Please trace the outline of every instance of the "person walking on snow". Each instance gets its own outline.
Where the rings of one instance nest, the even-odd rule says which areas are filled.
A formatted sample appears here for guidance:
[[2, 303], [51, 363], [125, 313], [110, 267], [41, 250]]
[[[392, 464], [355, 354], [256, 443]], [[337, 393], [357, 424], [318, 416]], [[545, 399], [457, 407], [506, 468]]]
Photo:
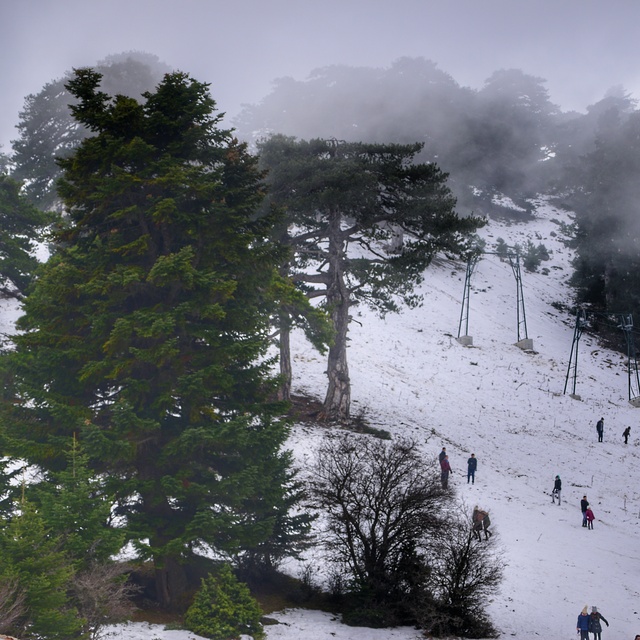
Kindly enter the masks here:
[[590, 619], [589, 630], [594, 636], [593, 640], [601, 640], [601, 635], [602, 629], [600, 621], [601, 619], [607, 626], [610, 626], [608, 622], [600, 612], [598, 612], [597, 607], [593, 606], [591, 610]]
[[473, 452], [467, 462], [468, 464], [467, 484], [471, 478], [471, 483], [474, 484], [475, 480], [475, 472], [477, 468], [477, 459]]
[[488, 512], [482, 510], [481, 511], [477, 505], [474, 508], [472, 515], [472, 528], [473, 536], [480, 542], [482, 538], [481, 533], [484, 529], [485, 536], [485, 540], [488, 540], [492, 535], [492, 533], [489, 529], [491, 522]]
[[589, 505], [586, 494], [582, 499], [580, 504], [583, 518], [582, 526], [587, 528], [587, 523], [586, 512], [589, 506]]
[[630, 435], [630, 426], [627, 426], [625, 430], [623, 432], [624, 443], [625, 445], [628, 444], [628, 439]]
[[443, 490], [448, 488], [448, 481], [449, 475], [452, 471], [448, 460], [448, 456], [446, 454], [441, 462], [441, 481]]
[[585, 604], [583, 609], [578, 617], [578, 621], [576, 625], [576, 629], [580, 632], [580, 640], [589, 640], [589, 622], [592, 620], [589, 616], [589, 607]]
[[598, 436], [598, 442], [603, 442], [604, 419], [605, 418], [601, 418], [597, 423], [596, 428]]
[[593, 522], [595, 518], [594, 514], [590, 507], [588, 507], [585, 513], [585, 515], [587, 522], [587, 528], [589, 529], [593, 529]]
[[557, 497], [559, 507], [561, 504], [561, 493], [562, 485], [561, 480], [559, 475], [556, 475], [555, 479], [554, 486], [552, 493], [552, 503], [555, 503], [555, 498]]

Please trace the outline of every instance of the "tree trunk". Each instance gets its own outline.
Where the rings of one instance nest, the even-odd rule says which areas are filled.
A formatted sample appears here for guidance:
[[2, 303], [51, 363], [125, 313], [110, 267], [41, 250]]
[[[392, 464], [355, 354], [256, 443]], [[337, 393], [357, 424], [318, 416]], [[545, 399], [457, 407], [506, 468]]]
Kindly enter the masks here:
[[185, 595], [188, 590], [188, 583], [185, 569], [178, 559], [172, 556], [167, 556], [154, 559], [155, 581], [158, 602], [163, 610], [175, 612], [183, 612], [187, 603], [185, 600]]
[[150, 439], [144, 447], [139, 444], [137, 449], [138, 459], [137, 464], [138, 476], [143, 483], [149, 486], [142, 492], [143, 512], [143, 520], [155, 530], [148, 536], [153, 559], [156, 596], [159, 605], [164, 611], [183, 612], [185, 595], [188, 591], [188, 583], [185, 568], [176, 554], [166, 554], [165, 546], [174, 540], [164, 533], [171, 525], [172, 521], [180, 516], [172, 510], [158, 477], [160, 472], [157, 462], [161, 449], [156, 439]]
[[279, 361], [281, 380], [277, 396], [278, 400], [290, 401], [291, 397], [292, 371], [290, 345], [290, 328], [286, 318], [281, 317], [279, 342], [280, 362]]
[[334, 421], [347, 421], [350, 413], [350, 381], [347, 360], [347, 336], [349, 323], [350, 297], [344, 277], [343, 264], [345, 248], [340, 229], [341, 216], [336, 212], [330, 219], [328, 283], [326, 299], [334, 330], [334, 342], [329, 348], [327, 372], [329, 381], [323, 409], [324, 419]]

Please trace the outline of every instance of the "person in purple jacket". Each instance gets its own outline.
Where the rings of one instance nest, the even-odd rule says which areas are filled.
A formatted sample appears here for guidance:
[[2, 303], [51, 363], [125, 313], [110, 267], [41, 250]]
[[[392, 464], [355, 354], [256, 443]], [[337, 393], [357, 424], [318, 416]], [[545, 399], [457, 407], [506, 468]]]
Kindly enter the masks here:
[[448, 488], [448, 482], [449, 474], [451, 473], [451, 469], [447, 454], [446, 454], [441, 462], [441, 481], [443, 490]]

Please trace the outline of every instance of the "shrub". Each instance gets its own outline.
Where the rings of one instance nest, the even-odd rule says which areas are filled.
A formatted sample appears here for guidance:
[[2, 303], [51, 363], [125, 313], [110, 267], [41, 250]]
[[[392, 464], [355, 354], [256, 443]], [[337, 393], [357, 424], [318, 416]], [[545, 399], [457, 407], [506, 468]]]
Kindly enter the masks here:
[[536, 246], [532, 241], [528, 240], [524, 251], [523, 260], [523, 265], [526, 270], [532, 272], [536, 271], [540, 265], [541, 261], [550, 259], [549, 251], [546, 246], [540, 243]]
[[202, 584], [185, 616], [185, 627], [193, 632], [213, 640], [235, 640], [243, 634], [251, 635], [257, 640], [265, 637], [260, 620], [262, 613], [258, 604], [251, 595], [247, 586], [236, 579], [228, 564], [220, 566], [215, 575], [210, 574], [207, 578], [202, 580]]

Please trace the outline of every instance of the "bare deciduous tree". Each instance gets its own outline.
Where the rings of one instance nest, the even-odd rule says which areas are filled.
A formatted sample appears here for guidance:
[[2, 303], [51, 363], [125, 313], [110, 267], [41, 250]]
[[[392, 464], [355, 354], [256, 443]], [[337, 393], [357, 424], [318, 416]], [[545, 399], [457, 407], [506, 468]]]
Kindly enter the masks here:
[[20, 587], [18, 579], [14, 577], [3, 578], [0, 584], [0, 633], [11, 631], [15, 624], [26, 612], [25, 599], [25, 593]]
[[493, 535], [488, 539], [477, 540], [473, 535], [470, 514], [462, 510], [449, 515], [447, 535], [430, 541], [429, 545], [430, 567], [429, 591], [431, 595], [431, 603], [419, 608], [419, 622], [431, 635], [442, 636], [456, 635], [479, 638], [495, 637], [496, 631], [486, 613], [486, 606], [490, 598], [497, 590], [502, 580], [504, 563], [497, 544], [497, 536]]
[[444, 525], [443, 510], [448, 495], [440, 486], [435, 469], [425, 462], [415, 442], [403, 438], [391, 442], [349, 434], [326, 439], [320, 447], [310, 481], [311, 492], [316, 506], [327, 513], [327, 521], [325, 541], [332, 560], [339, 565], [352, 584], [351, 591], [365, 598], [367, 607], [371, 612], [377, 607], [387, 616], [379, 623], [392, 624], [405, 617], [415, 596], [422, 593], [428, 574], [428, 560], [424, 552], [428, 539], [442, 535]]
[[101, 638], [105, 625], [124, 621], [129, 619], [134, 609], [131, 598], [139, 588], [126, 581], [126, 575], [130, 569], [128, 565], [116, 563], [95, 563], [73, 577], [73, 587], [76, 604], [80, 616], [86, 620], [86, 630], [93, 640]]

